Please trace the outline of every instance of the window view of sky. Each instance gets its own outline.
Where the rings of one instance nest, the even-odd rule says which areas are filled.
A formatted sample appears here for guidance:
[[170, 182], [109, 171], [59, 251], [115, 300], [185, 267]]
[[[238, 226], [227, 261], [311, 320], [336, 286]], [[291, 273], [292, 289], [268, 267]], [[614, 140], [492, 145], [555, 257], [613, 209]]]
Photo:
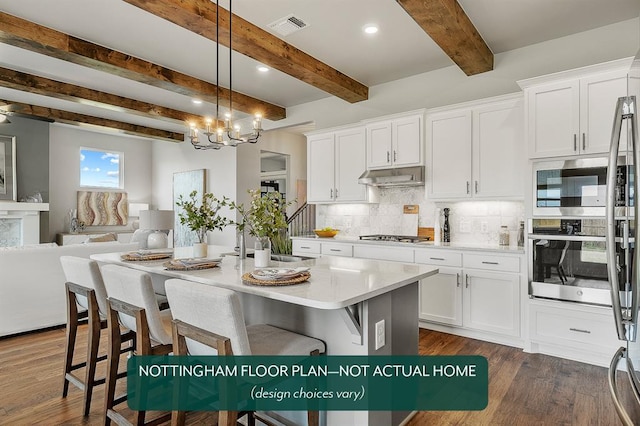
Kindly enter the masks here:
[[107, 188], [120, 188], [120, 164], [122, 157], [122, 153], [100, 151], [85, 149], [80, 149], [80, 186], [85, 186]]

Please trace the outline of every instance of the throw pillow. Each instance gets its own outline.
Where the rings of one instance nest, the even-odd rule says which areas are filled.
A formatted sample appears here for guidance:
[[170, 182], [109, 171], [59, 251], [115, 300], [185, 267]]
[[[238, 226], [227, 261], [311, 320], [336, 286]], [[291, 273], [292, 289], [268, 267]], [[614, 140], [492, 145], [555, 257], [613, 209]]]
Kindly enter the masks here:
[[85, 241], [86, 243], [97, 242], [110, 242], [117, 241], [117, 235], [114, 233], [107, 233], [103, 234], [90, 237]]

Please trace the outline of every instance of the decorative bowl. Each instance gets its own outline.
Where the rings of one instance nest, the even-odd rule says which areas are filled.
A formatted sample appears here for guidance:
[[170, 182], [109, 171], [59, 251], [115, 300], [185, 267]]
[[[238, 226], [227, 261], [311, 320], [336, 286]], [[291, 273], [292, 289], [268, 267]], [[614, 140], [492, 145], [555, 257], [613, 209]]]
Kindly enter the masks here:
[[318, 237], [323, 238], [331, 238], [338, 234], [339, 230], [335, 229], [329, 230], [324, 230], [320, 229], [318, 230], [314, 230], [314, 232]]

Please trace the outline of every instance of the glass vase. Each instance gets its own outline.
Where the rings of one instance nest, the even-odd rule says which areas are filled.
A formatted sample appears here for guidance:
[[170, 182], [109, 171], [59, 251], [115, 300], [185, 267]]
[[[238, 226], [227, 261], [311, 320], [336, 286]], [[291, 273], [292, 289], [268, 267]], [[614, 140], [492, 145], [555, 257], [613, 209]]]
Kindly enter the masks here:
[[254, 259], [256, 268], [267, 267], [269, 266], [270, 259], [271, 253], [271, 240], [267, 237], [259, 237], [255, 239], [254, 248]]

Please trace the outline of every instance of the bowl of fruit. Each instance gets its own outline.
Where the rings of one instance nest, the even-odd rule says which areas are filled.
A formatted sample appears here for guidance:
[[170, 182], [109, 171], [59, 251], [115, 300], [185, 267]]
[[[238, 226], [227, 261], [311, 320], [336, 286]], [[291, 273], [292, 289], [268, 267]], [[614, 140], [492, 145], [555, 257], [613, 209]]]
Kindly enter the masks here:
[[330, 227], [326, 227], [322, 229], [318, 229], [314, 230], [314, 232], [318, 237], [323, 238], [332, 238], [336, 235], [337, 235], [339, 231], [338, 229], [334, 229]]

